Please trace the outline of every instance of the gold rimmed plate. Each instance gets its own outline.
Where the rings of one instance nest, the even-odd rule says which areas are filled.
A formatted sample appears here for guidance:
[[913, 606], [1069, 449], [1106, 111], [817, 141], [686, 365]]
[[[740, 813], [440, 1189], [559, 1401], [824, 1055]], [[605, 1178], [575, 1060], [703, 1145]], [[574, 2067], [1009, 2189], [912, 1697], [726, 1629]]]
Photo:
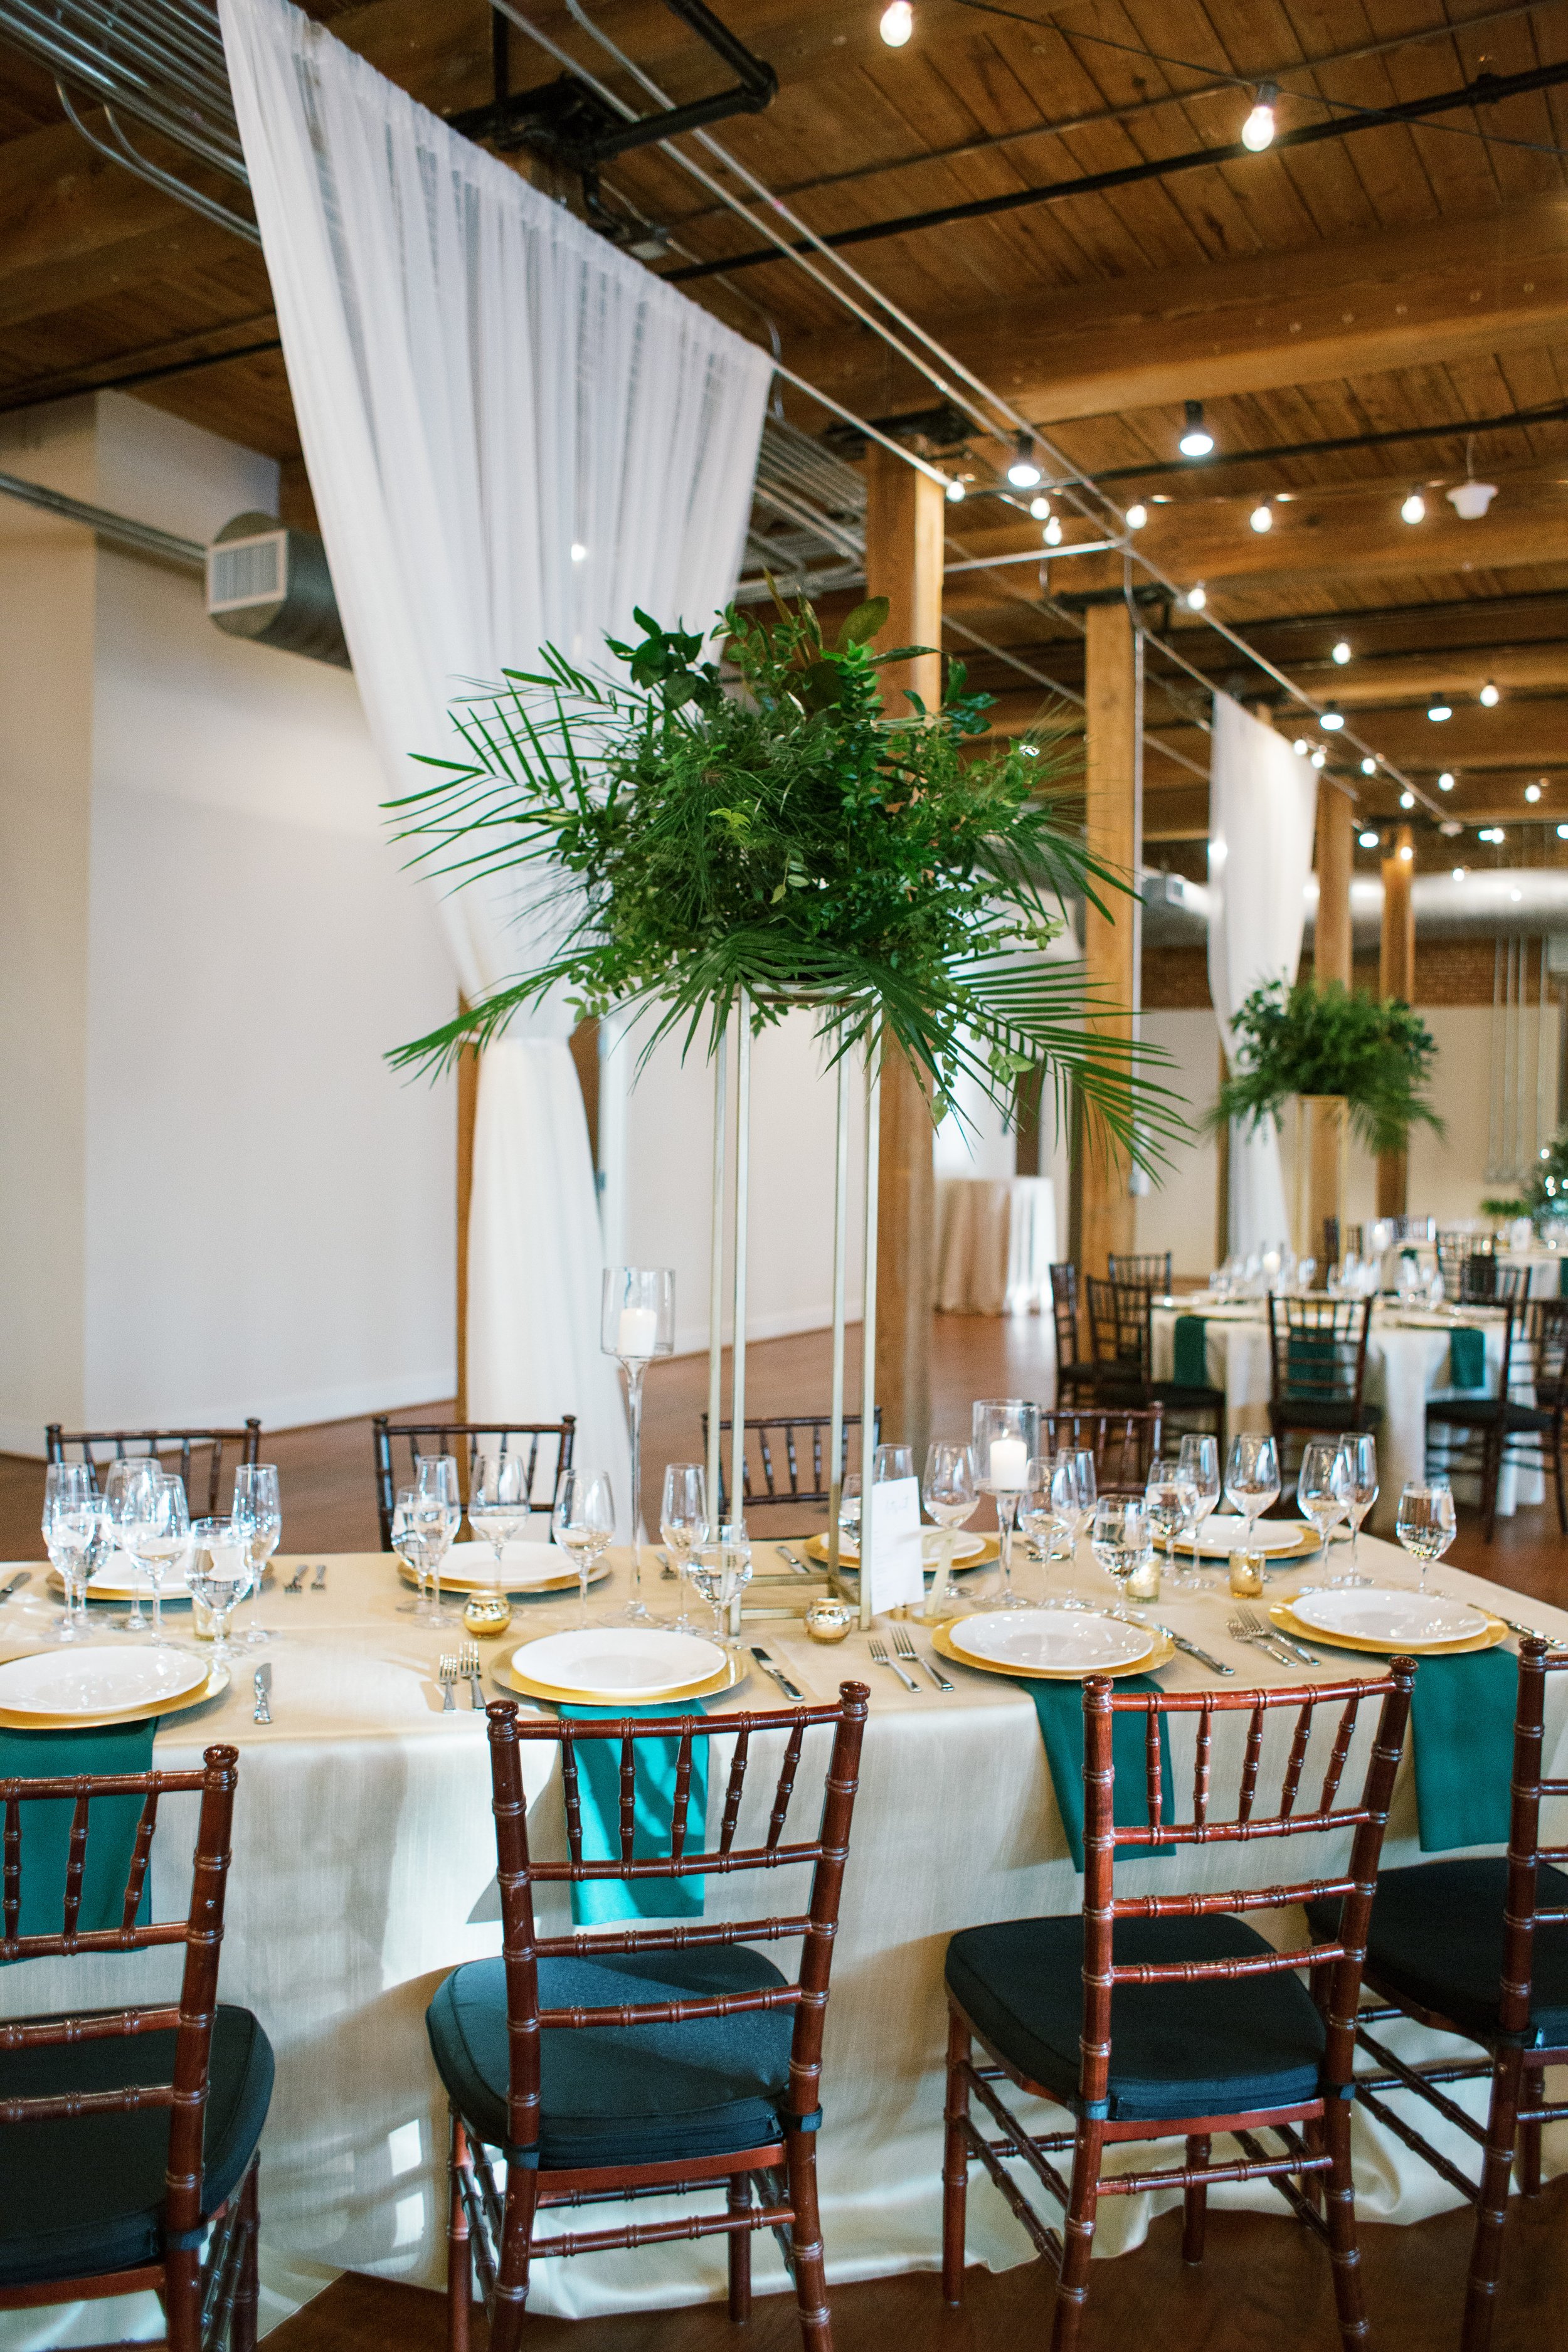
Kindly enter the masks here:
[[1268, 1603], [1268, 1614], [1273, 1622], [1297, 1641], [1373, 1655], [1408, 1655], [1418, 1657], [1469, 1654], [1493, 1648], [1509, 1637], [1509, 1625], [1488, 1611], [1480, 1611], [1487, 1621], [1485, 1628], [1470, 1637], [1436, 1644], [1409, 1640], [1396, 1641], [1363, 1633], [1353, 1636], [1323, 1630], [1297, 1616], [1287, 1601]]
[[[89, 1688], [93, 1667], [86, 1667], [89, 1683], [83, 1685], [83, 1704], [74, 1710], [61, 1711], [45, 1706], [16, 1708], [0, 1705], [0, 1728], [17, 1731], [88, 1730], [170, 1715], [194, 1707], [219, 1696], [229, 1686], [231, 1676], [226, 1664], [210, 1664], [194, 1680], [176, 1676], [176, 1685], [159, 1691], [154, 1687], [127, 1696], [117, 1705], [112, 1679], [105, 1682], [100, 1700], [95, 1704]], [[59, 1650], [16, 1652], [0, 1665], [0, 1674], [25, 1657], [78, 1664], [92, 1658], [91, 1645], [73, 1653], [62, 1645]], [[99, 1656], [135, 1658], [142, 1654], [125, 1645], [104, 1646]], [[192, 1662], [198, 1670], [205, 1663], [197, 1658]]]
[[[1001, 1549], [995, 1535], [967, 1536], [961, 1532], [952, 1569], [956, 1575], [996, 1562]], [[928, 1578], [935, 1575], [939, 1563], [933, 1546], [940, 1530], [922, 1528], [924, 1572]], [[819, 1533], [805, 1539], [802, 1548], [810, 1558], [826, 1564], [828, 1558], [827, 1536]], [[841, 1566], [857, 1572], [859, 1555], [856, 1548], [841, 1554]], [[964, 1548], [969, 1545], [977, 1547], [971, 1551]]]
[[668, 1687], [662, 1691], [638, 1693], [634, 1698], [622, 1692], [563, 1688], [528, 1675], [516, 1666], [516, 1657], [497, 1661], [492, 1669], [493, 1679], [500, 1685], [525, 1696], [556, 1705], [623, 1707], [630, 1714], [646, 1706], [704, 1700], [738, 1686], [746, 1678], [750, 1663], [743, 1654], [728, 1653], [723, 1667], [700, 1684]]
[[[1114, 1676], [1157, 1673], [1176, 1655], [1174, 1643], [1164, 1634], [1152, 1634], [1149, 1649], [1142, 1654], [1108, 1664], [1072, 1664], [1058, 1668], [1036, 1666], [980, 1656], [958, 1647], [952, 1639], [952, 1624], [943, 1622], [929, 1629], [933, 1647], [948, 1661], [981, 1672], [1003, 1675], [1012, 1679], [1034, 1679], [1081, 1683], [1091, 1675], [1103, 1674]], [[1075, 1612], [1044, 1612], [1067, 1616]]]
[[[1260, 1522], [1256, 1532], [1261, 1539], [1257, 1546], [1268, 1566], [1306, 1557], [1319, 1549], [1319, 1537], [1310, 1523], [1292, 1530], [1278, 1523]], [[1201, 1528], [1196, 1538], [1177, 1535], [1173, 1544], [1174, 1551], [1208, 1559], [1227, 1559], [1240, 1545], [1237, 1532], [1241, 1523], [1227, 1515], [1218, 1515], [1218, 1525], [1224, 1535], [1212, 1537]], [[1271, 1539], [1289, 1535], [1289, 1542]]]
[[[441, 1591], [463, 1595], [503, 1591], [511, 1599], [578, 1591], [580, 1580], [575, 1570], [568, 1570], [544, 1579], [516, 1581], [507, 1575], [499, 1583], [494, 1573], [494, 1559], [489, 1555], [491, 1574], [452, 1572], [449, 1562], [444, 1563], [439, 1580]], [[604, 1582], [614, 1572], [607, 1560], [597, 1563], [588, 1580], [590, 1588]], [[401, 1580], [414, 1589], [418, 1580], [399, 1558], [398, 1568]]]

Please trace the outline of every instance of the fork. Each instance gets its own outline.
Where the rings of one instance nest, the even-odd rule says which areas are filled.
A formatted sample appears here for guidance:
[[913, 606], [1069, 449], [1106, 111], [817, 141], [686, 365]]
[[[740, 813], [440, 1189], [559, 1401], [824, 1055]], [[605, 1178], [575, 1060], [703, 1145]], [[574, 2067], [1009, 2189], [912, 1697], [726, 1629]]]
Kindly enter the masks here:
[[469, 1683], [471, 1709], [479, 1712], [484, 1705], [479, 1649], [477, 1643], [468, 1643], [461, 1648], [456, 1663], [458, 1677], [466, 1680]]
[[872, 1638], [868, 1644], [869, 1654], [873, 1663], [885, 1666], [893, 1673], [910, 1692], [920, 1696], [920, 1686], [889, 1654], [885, 1645], [879, 1639]]
[[1289, 1667], [1297, 1663], [1287, 1652], [1277, 1646], [1269, 1633], [1250, 1632], [1240, 1616], [1233, 1615], [1228, 1622], [1228, 1631], [1232, 1638], [1242, 1643], [1258, 1646], [1276, 1663]]
[[309, 1572], [309, 1563], [301, 1560], [293, 1576], [282, 1588], [286, 1593], [298, 1593], [303, 1590], [306, 1578]]
[[932, 1660], [915, 1647], [905, 1625], [897, 1622], [891, 1628], [894, 1650], [898, 1657], [910, 1664], [920, 1664], [939, 1690], [951, 1694], [955, 1687], [935, 1665]]
[[326, 1585], [328, 1563], [324, 1560], [318, 1564], [310, 1587], [310, 1591], [323, 1591]]
[[1303, 1644], [1287, 1633], [1267, 1624], [1253, 1610], [1237, 1610], [1235, 1620], [1246, 1628], [1248, 1637], [1255, 1641], [1260, 1636], [1289, 1653], [1301, 1663], [1315, 1665], [1321, 1663], [1321, 1659]]
[[456, 1712], [455, 1685], [459, 1675], [457, 1657], [450, 1654], [442, 1654], [438, 1659], [437, 1678], [444, 1694], [442, 1712]]

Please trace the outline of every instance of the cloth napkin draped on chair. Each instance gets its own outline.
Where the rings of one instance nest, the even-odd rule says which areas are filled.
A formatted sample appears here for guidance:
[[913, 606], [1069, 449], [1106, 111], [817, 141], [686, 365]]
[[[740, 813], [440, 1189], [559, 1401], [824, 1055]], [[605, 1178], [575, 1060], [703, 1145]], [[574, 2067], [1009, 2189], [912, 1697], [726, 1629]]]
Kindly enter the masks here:
[[[154, 1722], [149, 1718], [88, 1730], [0, 1731], [0, 1780], [146, 1773], [151, 1769]], [[57, 1934], [61, 1931], [74, 1800], [65, 1799], [19, 1805], [21, 1885], [20, 1935]], [[89, 1933], [119, 1927], [142, 1800], [135, 1796], [99, 1798], [93, 1803], [84, 1859], [79, 1929]], [[150, 1886], [144, 1884], [137, 1917], [150, 1919]]]
[[[700, 1916], [705, 1906], [705, 1879], [689, 1877], [593, 1881], [572, 1885], [572, 1916], [575, 1926], [592, 1926], [631, 1917]], [[620, 1747], [614, 1739], [585, 1740], [576, 1745], [582, 1809], [584, 1857], [591, 1861], [616, 1860], [620, 1855]], [[669, 1853], [679, 1740], [635, 1743], [633, 1859], [658, 1858]], [[693, 1739], [686, 1852], [706, 1852], [708, 1740]], [[700, 1700], [614, 1707], [563, 1704], [557, 1710], [561, 1717], [586, 1720], [616, 1720], [706, 1713]]]

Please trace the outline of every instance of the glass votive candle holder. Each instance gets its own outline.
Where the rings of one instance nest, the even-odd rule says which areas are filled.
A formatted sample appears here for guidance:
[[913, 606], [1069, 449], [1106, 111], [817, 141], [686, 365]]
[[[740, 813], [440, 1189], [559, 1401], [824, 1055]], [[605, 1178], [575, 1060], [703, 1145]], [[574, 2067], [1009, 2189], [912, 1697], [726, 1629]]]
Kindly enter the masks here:
[[1251, 1599], [1260, 1598], [1264, 1591], [1264, 1556], [1260, 1552], [1237, 1549], [1231, 1553], [1229, 1571], [1229, 1591], [1237, 1598]]

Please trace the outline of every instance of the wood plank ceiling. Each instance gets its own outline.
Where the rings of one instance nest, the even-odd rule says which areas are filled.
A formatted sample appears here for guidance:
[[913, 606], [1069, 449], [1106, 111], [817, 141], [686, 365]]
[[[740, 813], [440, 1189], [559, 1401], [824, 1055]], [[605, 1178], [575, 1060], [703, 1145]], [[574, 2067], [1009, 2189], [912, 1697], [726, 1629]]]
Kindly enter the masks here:
[[[774, 104], [721, 125], [719, 142], [839, 249], [847, 262], [1147, 522], [1138, 543], [1318, 697], [1337, 696], [1358, 730], [1466, 830], [1498, 820], [1552, 849], [1568, 799], [1568, 4], [1456, 0], [915, 0], [913, 37], [895, 50], [878, 36], [879, 0], [720, 0], [724, 22], [779, 74]], [[293, 512], [309, 499], [260, 252], [94, 154], [64, 119], [48, 73], [7, 46], [0, 0], [0, 412], [110, 382], [282, 459]], [[838, 300], [657, 148], [640, 149], [605, 168], [605, 203], [668, 234], [658, 268], [848, 407], [879, 420], [932, 409], [940, 393]], [[1038, 551], [1038, 561], [949, 578], [953, 639], [1013, 728], [1038, 712], [1040, 687], [957, 633], [975, 632], [1070, 689], [1081, 685], [1081, 597], [1121, 584], [1121, 559], [1052, 554], [1023, 499], [999, 498], [1007, 446], [960, 419], [920, 442], [969, 488], [950, 519], [950, 559]], [[311, 0], [308, 11], [437, 112], [479, 105], [492, 94], [492, 16], [482, 0]], [[659, 0], [598, 0], [580, 12], [679, 102], [713, 89], [724, 70]], [[1268, 682], [1180, 603], [1151, 615], [1194, 667], [1250, 699]], [[1150, 751], [1146, 778], [1150, 839], [1202, 834], [1206, 796], [1189, 767]], [[1155, 654], [1147, 710], [1154, 736], [1202, 769], [1201, 696]], [[563, 5], [521, 12], [640, 113], [653, 102]], [[1397, 813], [1398, 789], [1310, 725], [1376, 821]], [[1261, 155], [1236, 145], [1257, 82], [1277, 80], [1279, 140]], [[1470, 467], [1499, 490], [1483, 520], [1462, 521], [1445, 496]], [[1185, 401], [1202, 399], [1216, 451], [1195, 464], [1176, 455]], [[511, 85], [548, 81], [556, 63], [513, 28]], [[149, 137], [147, 151], [212, 195], [235, 191]], [[832, 419], [794, 390], [784, 411], [813, 435]], [[1428, 824], [1423, 862], [1461, 854]], [[1423, 491], [1425, 520], [1401, 520], [1411, 489]], [[1068, 542], [1089, 528], [1062, 508]], [[576, 203], [574, 178], [546, 181]]]

